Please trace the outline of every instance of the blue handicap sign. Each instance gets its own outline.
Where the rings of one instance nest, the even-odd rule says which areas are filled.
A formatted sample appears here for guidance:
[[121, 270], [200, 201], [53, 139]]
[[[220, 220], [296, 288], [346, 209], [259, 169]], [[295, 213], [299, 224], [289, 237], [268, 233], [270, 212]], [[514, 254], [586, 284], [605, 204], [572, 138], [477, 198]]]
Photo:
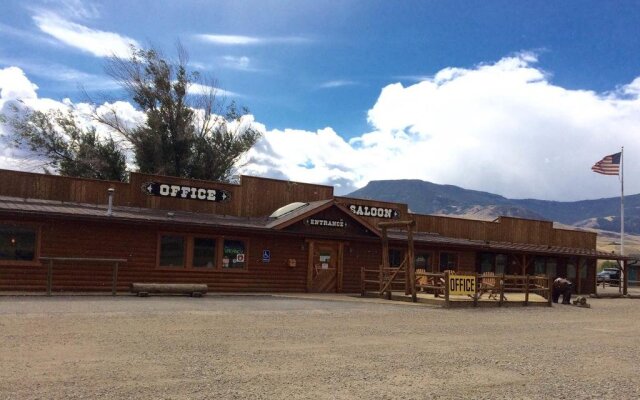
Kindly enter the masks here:
[[270, 262], [270, 258], [271, 258], [270, 254], [270, 250], [263, 250], [263, 252], [262, 261], [266, 263]]

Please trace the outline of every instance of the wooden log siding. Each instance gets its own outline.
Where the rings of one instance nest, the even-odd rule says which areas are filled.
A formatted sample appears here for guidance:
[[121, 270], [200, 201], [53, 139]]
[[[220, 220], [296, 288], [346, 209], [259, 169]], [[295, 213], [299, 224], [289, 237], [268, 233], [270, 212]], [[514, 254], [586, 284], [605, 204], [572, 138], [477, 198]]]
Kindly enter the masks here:
[[596, 249], [596, 233], [553, 228], [553, 223], [549, 221], [541, 221], [520, 219], [508, 217], [501, 217], [496, 221], [479, 221], [453, 217], [415, 214], [410, 214], [410, 218], [416, 220], [416, 232], [432, 232], [449, 237], [476, 240], [534, 244], [541, 245]]
[[[256, 217], [269, 215], [278, 208], [293, 202], [308, 202], [333, 198], [333, 188], [329, 186], [317, 185], [246, 176], [241, 176], [240, 185], [173, 177], [158, 176], [138, 173], [130, 173], [129, 183], [96, 180], [5, 170], [0, 169], [0, 196], [40, 199], [106, 205], [108, 200], [107, 189], [115, 187], [114, 206], [127, 206], [228, 215]], [[144, 182], [158, 182], [227, 190], [231, 195], [231, 201], [219, 203], [153, 196], [146, 195], [140, 188]]]
[[[251, 291], [304, 292], [306, 283], [306, 261], [307, 251], [302, 239], [297, 237], [252, 235], [250, 239], [247, 270], [193, 270], [156, 268], [158, 231], [164, 230], [155, 226], [114, 223], [107, 224], [75, 221], [43, 220], [41, 257], [62, 257], [66, 256], [124, 258], [129, 259], [119, 270], [117, 287], [120, 292], [127, 292], [132, 282], [184, 283], [206, 283], [211, 291]], [[56, 264], [52, 291], [97, 291], [106, 292], [111, 290], [111, 268], [83, 267], [82, 263]], [[38, 266], [0, 265], [0, 291], [46, 291], [46, 265]], [[234, 238], [240, 236], [237, 232], [185, 229], [180, 230], [172, 229], [175, 233], [215, 235], [219, 234]], [[262, 249], [271, 250], [271, 259], [269, 263], [262, 263]], [[289, 267], [288, 259], [296, 259], [296, 267]]]

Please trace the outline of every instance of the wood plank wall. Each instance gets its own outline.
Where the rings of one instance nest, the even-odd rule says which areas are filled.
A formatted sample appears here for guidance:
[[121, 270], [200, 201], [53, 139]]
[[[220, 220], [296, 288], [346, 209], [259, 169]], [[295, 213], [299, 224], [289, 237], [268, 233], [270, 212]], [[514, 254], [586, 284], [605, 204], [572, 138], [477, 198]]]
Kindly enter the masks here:
[[[240, 185], [193, 180], [173, 177], [165, 177], [136, 173], [130, 173], [130, 183], [84, 179], [6, 170], [0, 170], [0, 195], [6, 196], [99, 204], [107, 204], [107, 189], [115, 188], [114, 205], [120, 205], [241, 216], [266, 216], [280, 207], [295, 201], [308, 202], [332, 198], [333, 187], [247, 176], [242, 176]], [[416, 231], [433, 232], [448, 237], [535, 244], [594, 249], [596, 245], [596, 233], [590, 232], [554, 229], [551, 222], [502, 217], [495, 222], [472, 220], [452, 217], [414, 214], [409, 213], [406, 204], [337, 197], [337, 201], [346, 205], [353, 203], [400, 209], [401, 218], [410, 218], [416, 221]], [[182, 184], [230, 191], [232, 200], [225, 203], [216, 203], [181, 199], [163, 198], [145, 195], [141, 189], [142, 184], [149, 181], [164, 182], [172, 184]], [[364, 217], [374, 225], [384, 219]]]
[[[309, 184], [246, 176], [242, 176], [239, 185], [174, 177], [152, 175], [137, 173], [130, 173], [129, 183], [96, 180], [5, 170], [0, 170], [0, 195], [5, 196], [98, 204], [107, 204], [108, 198], [107, 189], [115, 188], [114, 205], [138, 207], [240, 216], [267, 216], [278, 208], [293, 202], [309, 202], [333, 198], [333, 188], [329, 186]], [[141, 188], [145, 182], [158, 182], [171, 184], [195, 186], [210, 189], [222, 189], [231, 193], [231, 201], [219, 203], [152, 196], [146, 195]]]
[[[212, 292], [240, 291], [304, 292], [306, 287], [307, 249], [303, 238], [280, 236], [250, 236], [248, 246], [248, 269], [243, 271], [213, 270], [202, 271], [178, 269], [174, 270], [156, 268], [158, 231], [164, 231], [163, 227], [138, 224], [111, 223], [107, 225], [88, 222], [49, 220], [32, 220], [42, 223], [41, 256], [51, 257], [125, 258], [129, 261], [120, 266], [118, 277], [118, 290], [127, 292], [132, 282], [157, 282], [206, 283]], [[87, 263], [55, 263], [53, 278], [53, 291], [100, 291], [109, 292], [111, 288], [111, 266], [102, 264], [98, 265]], [[0, 291], [45, 291], [47, 266], [4, 265], [0, 267]], [[237, 232], [227, 232], [203, 229], [191, 229], [182, 233], [198, 233], [210, 235], [227, 234], [231, 237], [238, 237]], [[262, 263], [262, 252], [265, 248], [271, 251], [270, 263]], [[296, 267], [289, 267], [289, 259], [296, 259]], [[180, 232], [173, 227], [172, 232]]]
[[410, 218], [415, 219], [417, 231], [438, 233], [443, 236], [476, 240], [509, 242], [568, 247], [596, 249], [596, 233], [592, 232], [567, 230], [553, 228], [553, 223], [549, 221], [528, 220], [509, 217], [501, 217], [495, 221], [482, 221], [444, 216], [410, 214]]

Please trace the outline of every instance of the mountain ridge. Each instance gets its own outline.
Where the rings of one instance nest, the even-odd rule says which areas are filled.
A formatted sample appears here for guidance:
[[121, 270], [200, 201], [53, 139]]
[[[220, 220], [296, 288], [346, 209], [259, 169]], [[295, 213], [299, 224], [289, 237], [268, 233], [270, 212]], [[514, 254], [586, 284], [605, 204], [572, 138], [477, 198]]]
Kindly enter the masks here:
[[[364, 187], [349, 194], [349, 197], [406, 203], [411, 211], [417, 213], [472, 217], [477, 216], [478, 219], [494, 219], [500, 216], [510, 216], [522, 218], [548, 220], [579, 228], [599, 229], [609, 231], [620, 231], [620, 197], [565, 202], [561, 201], [530, 199], [511, 199], [493, 193], [461, 188], [454, 185], [442, 185], [416, 179], [403, 179], [401, 180], [381, 180], [371, 181]], [[640, 194], [625, 196], [625, 231], [629, 233], [640, 234]]]

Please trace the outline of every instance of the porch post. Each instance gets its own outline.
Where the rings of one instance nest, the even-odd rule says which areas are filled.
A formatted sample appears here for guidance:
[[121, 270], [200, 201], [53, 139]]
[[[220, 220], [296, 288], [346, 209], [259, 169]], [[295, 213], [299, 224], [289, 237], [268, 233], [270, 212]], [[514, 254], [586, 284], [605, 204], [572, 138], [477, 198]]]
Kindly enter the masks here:
[[627, 260], [623, 260], [623, 295], [628, 295], [628, 262]]

